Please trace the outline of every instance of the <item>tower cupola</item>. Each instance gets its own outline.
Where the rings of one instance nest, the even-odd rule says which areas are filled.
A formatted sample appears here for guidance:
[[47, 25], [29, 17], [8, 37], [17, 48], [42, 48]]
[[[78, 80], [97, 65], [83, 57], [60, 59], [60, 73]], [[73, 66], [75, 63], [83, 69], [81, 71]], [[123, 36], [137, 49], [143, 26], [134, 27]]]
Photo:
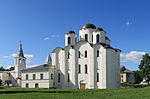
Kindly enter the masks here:
[[69, 32], [65, 34], [65, 46], [67, 46], [71, 45], [72, 46], [76, 44], [77, 40], [77, 35], [74, 31], [70, 30]]

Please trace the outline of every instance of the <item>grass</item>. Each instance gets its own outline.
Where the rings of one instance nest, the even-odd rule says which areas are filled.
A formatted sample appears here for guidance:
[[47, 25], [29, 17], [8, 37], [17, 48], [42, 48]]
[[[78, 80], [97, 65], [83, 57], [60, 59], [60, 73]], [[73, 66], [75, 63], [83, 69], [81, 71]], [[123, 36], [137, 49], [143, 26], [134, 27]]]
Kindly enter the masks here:
[[86, 90], [72, 89], [52, 89], [34, 88], [16, 88], [0, 87], [0, 99], [149, 99], [150, 97], [150, 87], [142, 88], [129, 88], [111, 89], [90, 89]]

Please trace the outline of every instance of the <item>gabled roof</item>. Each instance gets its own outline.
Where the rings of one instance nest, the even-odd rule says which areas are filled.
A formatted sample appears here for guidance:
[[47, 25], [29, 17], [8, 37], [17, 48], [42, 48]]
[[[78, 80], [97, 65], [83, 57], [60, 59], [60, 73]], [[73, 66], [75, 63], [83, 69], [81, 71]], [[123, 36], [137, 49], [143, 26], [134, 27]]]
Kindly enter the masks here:
[[134, 72], [130, 70], [125, 68], [125, 66], [120, 66], [120, 72], [123, 73], [134, 73]]
[[30, 68], [22, 70], [23, 73], [28, 72], [36, 72], [49, 71], [49, 67], [52, 65], [43, 64], [45, 65], [41, 65]]

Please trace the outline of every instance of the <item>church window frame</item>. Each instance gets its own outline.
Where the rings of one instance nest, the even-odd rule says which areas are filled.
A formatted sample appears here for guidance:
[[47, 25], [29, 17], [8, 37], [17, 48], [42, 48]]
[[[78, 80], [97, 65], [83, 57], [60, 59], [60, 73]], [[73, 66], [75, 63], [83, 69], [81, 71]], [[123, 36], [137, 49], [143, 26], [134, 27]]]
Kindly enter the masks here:
[[70, 74], [68, 72], [68, 82], [70, 82]]
[[85, 58], [87, 58], [87, 49], [85, 52]]
[[71, 44], [71, 37], [68, 37], [67, 41], [68, 39], [68, 45]]
[[51, 74], [51, 79], [54, 79], [54, 77], [52, 73]]
[[40, 76], [41, 81], [44, 77], [43, 73], [41, 74], [40, 75]]
[[58, 82], [60, 82], [60, 73], [58, 73]]
[[78, 58], [81, 58], [81, 53], [82, 52], [78, 51]]
[[79, 75], [81, 72], [81, 65], [79, 63], [78, 70]]
[[26, 80], [28, 80], [29, 76], [30, 75], [26, 74]]
[[88, 72], [88, 68], [86, 63], [85, 65], [85, 74], [89, 73]]
[[97, 50], [97, 57], [99, 57], [99, 50]]
[[29, 84], [27, 82], [26, 84], [26, 88], [29, 88]]
[[39, 88], [39, 84], [37, 83], [35, 83], [35, 88]]
[[99, 82], [99, 73], [97, 73], [97, 82]]
[[33, 74], [33, 80], [37, 79], [36, 78], [36, 74]]
[[89, 42], [88, 41], [88, 34], [85, 34], [85, 41]]
[[68, 60], [70, 57], [70, 53], [68, 51], [67, 56]]
[[99, 43], [100, 41], [100, 35], [98, 33], [96, 36], [96, 42]]

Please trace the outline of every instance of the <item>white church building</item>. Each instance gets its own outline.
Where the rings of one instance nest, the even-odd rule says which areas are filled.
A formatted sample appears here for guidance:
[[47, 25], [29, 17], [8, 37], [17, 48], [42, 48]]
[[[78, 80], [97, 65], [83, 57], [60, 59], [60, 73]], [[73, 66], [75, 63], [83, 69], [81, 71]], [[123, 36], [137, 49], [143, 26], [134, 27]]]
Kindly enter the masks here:
[[[7, 73], [3, 72], [0, 72], [0, 78], [1, 76], [2, 75], [11, 74], [12, 78], [13, 76], [13, 81], [10, 79], [13, 84], [15, 86], [30, 88], [53, 88], [74, 89], [97, 89], [116, 88], [120, 88], [120, 54], [121, 50], [117, 49], [114, 48], [110, 46], [110, 41], [106, 35], [106, 32], [101, 28], [97, 28], [92, 24], [85, 24], [79, 31], [79, 40], [77, 40], [77, 34], [73, 31], [72, 30], [65, 34], [65, 48], [57, 47], [52, 51], [52, 61], [49, 55], [48, 56], [45, 63], [42, 65], [37, 66], [32, 68], [26, 68], [26, 59], [23, 54], [22, 47], [20, 43], [20, 48], [17, 56], [15, 59], [15, 70]], [[10, 75], [9, 76], [8, 78], [10, 78]]]

